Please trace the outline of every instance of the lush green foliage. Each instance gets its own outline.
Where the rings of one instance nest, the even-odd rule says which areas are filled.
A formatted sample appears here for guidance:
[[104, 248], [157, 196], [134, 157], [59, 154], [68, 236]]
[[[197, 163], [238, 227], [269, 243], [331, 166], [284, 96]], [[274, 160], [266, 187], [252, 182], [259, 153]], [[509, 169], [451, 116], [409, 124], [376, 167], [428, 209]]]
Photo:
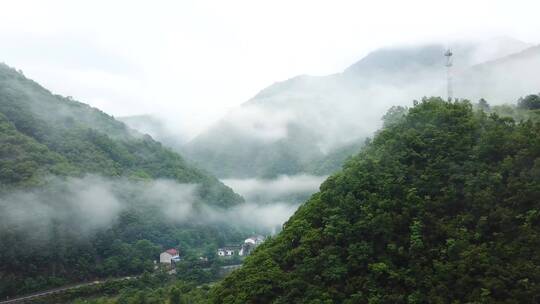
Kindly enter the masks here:
[[49, 150], [46, 146], [34, 140], [33, 138], [20, 133], [4, 115], [0, 113], [0, 189], [8, 187], [14, 184], [20, 184], [35, 185], [40, 183], [39, 177], [48, 173], [61, 174], [66, 174], [77, 170], [67, 162], [62, 156]]
[[[54, 304], [62, 303], [89, 304], [140, 304], [165, 303], [176, 304], [174, 303], [186, 304], [207, 303], [208, 293], [210, 288], [206, 280], [199, 280], [185, 279], [185, 272], [178, 272], [178, 279], [162, 271], [159, 271], [152, 274], [145, 272], [139, 277], [133, 277], [108, 280], [99, 284], [91, 284], [59, 293], [34, 299], [29, 303]], [[204, 270], [204, 273], [212, 275], [212, 270]], [[214, 275], [213, 280], [217, 279]]]
[[359, 155], [348, 161], [343, 170], [328, 179], [314, 196], [295, 213], [278, 236], [262, 245], [248, 258], [241, 269], [234, 272], [212, 290], [212, 302], [217, 303], [535, 303], [540, 301], [540, 171], [540, 124], [528, 120], [517, 123], [512, 119], [476, 110], [466, 101], [446, 102], [439, 98], [423, 99], [395, 122], [386, 125]]
[[[70, 98], [53, 95], [36, 83], [4, 65], [0, 65], [0, 113], [5, 114], [0, 119], [2, 130], [11, 129], [11, 134], [2, 134], [3, 161], [7, 162], [20, 163], [19, 159], [27, 160], [16, 170], [2, 170], [0, 178], [3, 186], [29, 183], [44, 174], [72, 174], [95, 173], [107, 176], [128, 176], [140, 178], [166, 178], [187, 183], [200, 183], [200, 195], [211, 204], [227, 206], [242, 200], [216, 179], [187, 164], [179, 155], [164, 147], [150, 137], [138, 134], [110, 116], [85, 104], [74, 101]], [[8, 142], [14, 136], [25, 136], [41, 145], [41, 151], [35, 152], [38, 148], [26, 142], [21, 148], [20, 142]], [[37, 158], [38, 154], [52, 154]]]
[[[120, 276], [150, 270], [161, 249], [179, 246], [183, 253], [201, 254], [210, 252], [226, 242], [241, 239], [242, 235], [231, 227], [185, 222], [179, 223], [166, 219], [158, 207], [131, 193], [122, 193], [122, 203], [126, 206], [111, 224], [91, 231], [82, 231], [80, 227], [92, 219], [81, 219], [71, 213], [67, 203], [71, 200], [64, 184], [58, 181], [92, 174], [116, 180], [150, 181], [156, 179], [164, 179], [182, 183], [197, 184], [197, 203], [224, 208], [242, 203], [243, 199], [215, 178], [186, 163], [183, 158], [147, 136], [143, 136], [112, 117], [85, 104], [53, 94], [9, 67], [0, 64], [0, 215], [5, 216], [11, 205], [24, 203], [4, 199], [15, 191], [56, 198], [49, 200], [51, 212], [44, 212], [28, 223], [17, 225], [0, 220], [0, 298], [64, 283], [104, 276]], [[100, 203], [100, 196], [96, 196], [96, 204]]]
[[136, 286], [121, 289], [119, 293], [92, 299], [84, 298], [78, 299], [71, 303], [78, 304], [165, 304], [190, 304], [207, 303], [209, 285], [198, 285], [188, 282], [180, 281], [166, 286], [158, 287], [159, 285], [146, 284], [142, 282]]
[[226, 264], [225, 260], [217, 259], [201, 260], [197, 258], [188, 258], [176, 266], [176, 276], [169, 275], [166, 268], [161, 268], [153, 273], [143, 272], [142, 276], [108, 280], [99, 284], [93, 284], [48, 296], [38, 298], [33, 302], [40, 303], [67, 303], [112, 304], [186, 303], [184, 304], [208, 303], [208, 294], [211, 284], [228, 273], [222, 266]]

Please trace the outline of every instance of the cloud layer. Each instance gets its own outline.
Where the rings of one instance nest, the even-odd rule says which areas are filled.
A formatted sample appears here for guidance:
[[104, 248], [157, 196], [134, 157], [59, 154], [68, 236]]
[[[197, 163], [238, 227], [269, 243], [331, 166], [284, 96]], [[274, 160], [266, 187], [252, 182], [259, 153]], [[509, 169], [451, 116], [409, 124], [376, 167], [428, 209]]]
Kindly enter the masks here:
[[259, 179], [255, 178], [245, 179], [223, 179], [222, 182], [230, 187], [236, 192], [243, 196], [248, 201], [254, 202], [269, 203], [279, 201], [286, 202], [292, 197], [302, 196], [305, 197], [318, 191], [320, 185], [326, 178], [326, 176], [317, 176], [304, 174], [294, 175], [295, 176], [283, 175], [273, 179]]
[[[100, 230], [112, 227], [123, 211], [140, 206], [156, 208], [162, 213], [163, 220], [178, 224], [227, 225], [248, 231], [274, 232], [296, 211], [297, 203], [275, 202], [261, 204], [251, 201], [228, 209], [218, 208], [207, 204], [203, 204], [197, 194], [197, 184], [181, 184], [171, 180], [135, 181], [124, 179], [113, 179], [92, 175], [86, 177], [62, 179], [52, 178], [46, 188], [29, 191], [16, 191], [0, 196], [0, 229], [20, 231], [37, 240], [46, 241], [57, 224], [66, 225], [72, 228], [72, 232], [82, 237], [88, 236]], [[318, 186], [318, 180], [305, 176], [298, 179], [287, 177], [269, 183], [270, 187], [278, 193], [264, 192], [274, 199], [276, 194], [312, 191]], [[255, 183], [245, 182], [240, 187], [248, 196], [260, 190], [264, 183], [260, 181]]]
[[441, 2], [425, 0], [400, 1], [343, 1], [337, 4], [333, 1], [292, 1], [279, 0], [266, 3], [241, 0], [223, 1], [172, 1], [138, 2], [122, 0], [112, 2], [101, 0], [81, 4], [66, 0], [39, 1], [23, 0], [4, 3], [0, 15], [0, 37], [3, 46], [0, 50], [0, 60], [19, 69], [54, 92], [87, 102], [115, 116], [149, 113], [157, 114], [192, 136], [233, 107], [247, 100], [268, 84], [302, 74], [324, 75], [341, 71], [370, 51], [383, 46], [398, 44], [413, 44], [436, 40], [440, 41], [506, 35], [534, 43], [540, 41], [537, 17], [538, 1], [530, 0], [506, 1], [475, 1], [457, 0], [441, 9]]

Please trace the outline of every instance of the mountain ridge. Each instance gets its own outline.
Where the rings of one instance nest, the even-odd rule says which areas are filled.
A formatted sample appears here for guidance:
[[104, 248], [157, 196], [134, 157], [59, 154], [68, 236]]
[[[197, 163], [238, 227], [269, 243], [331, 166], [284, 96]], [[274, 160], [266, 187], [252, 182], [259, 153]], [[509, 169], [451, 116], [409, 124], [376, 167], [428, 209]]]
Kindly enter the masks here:
[[[340, 73], [327, 76], [314, 76], [302, 75], [268, 86], [221, 120], [187, 143], [182, 150], [188, 158], [213, 173], [221, 177], [256, 177], [309, 172], [309, 163], [325, 161], [326, 154], [355, 142], [361, 142], [372, 134], [382, 123], [381, 118], [387, 108], [394, 104], [405, 106], [405, 102], [395, 103], [395, 96], [400, 96], [402, 101], [418, 99], [424, 96], [441, 96], [445, 94], [446, 74], [443, 55], [445, 48], [440, 44], [430, 44], [426, 46], [411, 46], [383, 49], [372, 52]], [[467, 84], [484, 78], [481, 74], [459, 80], [462, 70], [468, 71], [477, 66], [478, 54], [487, 53], [485, 59], [507, 54], [512, 51], [524, 49], [528, 44], [509, 39], [476, 45], [466, 43], [456, 44], [455, 59], [455, 96], [468, 97], [470, 91], [473, 100], [484, 96], [492, 103], [501, 103], [501, 99], [512, 101], [525, 94], [534, 91], [530, 85], [519, 90], [510, 82], [519, 82], [519, 77], [508, 80], [504, 87], [509, 93], [494, 100], [492, 95], [484, 95], [489, 87], [474, 93]], [[499, 53], [484, 46], [514, 44]], [[286, 156], [288, 147], [306, 157], [296, 158]], [[262, 168], [265, 163], [272, 164], [268, 166], [279, 169], [257, 170], [245, 169], [246, 159], [248, 168]], [[294, 142], [304, 142], [305, 149], [296, 148]], [[291, 137], [304, 133], [308, 137]], [[326, 175], [338, 168], [330, 168]], [[222, 167], [222, 163], [228, 163], [227, 168]]]
[[[52, 151], [64, 156], [71, 163], [77, 163], [81, 172], [92, 173], [99, 173], [112, 176], [140, 174], [136, 171], [142, 169], [150, 177], [171, 178], [183, 182], [203, 182], [206, 191], [218, 190], [212, 185], [221, 185], [223, 195], [233, 198], [232, 191], [214, 178], [188, 164], [183, 158], [150, 137], [128, 127], [100, 110], [79, 102], [52, 93], [6, 65], [1, 65], [0, 70], [0, 110], [19, 132], [34, 139]], [[151, 153], [159, 153], [168, 163], [159, 164]], [[220, 194], [216, 192], [213, 197], [219, 200]], [[77, 146], [86, 147], [80, 150]]]

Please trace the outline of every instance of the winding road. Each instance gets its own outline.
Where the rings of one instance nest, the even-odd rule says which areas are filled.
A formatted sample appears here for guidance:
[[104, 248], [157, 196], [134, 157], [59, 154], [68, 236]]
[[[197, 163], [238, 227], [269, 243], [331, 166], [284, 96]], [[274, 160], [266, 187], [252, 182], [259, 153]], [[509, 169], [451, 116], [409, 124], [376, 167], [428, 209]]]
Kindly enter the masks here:
[[[84, 287], [87, 286], [102, 284], [106, 282], [115, 281], [129, 280], [138, 278], [138, 276], [126, 276], [126, 277], [104, 280], [98, 280], [90, 282], [56, 288], [30, 294], [23, 296], [18, 297], [11, 299], [0, 300], [0, 304], [17, 303], [22, 303], [26, 301], [50, 295]], [[228, 273], [242, 266], [242, 264], [233, 265], [221, 266], [221, 269]]]
[[137, 277], [131, 277], [127, 276], [129, 277], [124, 277], [115, 279], [103, 280], [99, 280], [90, 282], [67, 286], [57, 288], [39, 292], [11, 299], [1, 300], [0, 304], [17, 303], [22, 303], [26, 301], [58, 293], [64, 292], [68, 290], [76, 289], [87, 286], [102, 284], [108, 281], [117, 281], [134, 279]]

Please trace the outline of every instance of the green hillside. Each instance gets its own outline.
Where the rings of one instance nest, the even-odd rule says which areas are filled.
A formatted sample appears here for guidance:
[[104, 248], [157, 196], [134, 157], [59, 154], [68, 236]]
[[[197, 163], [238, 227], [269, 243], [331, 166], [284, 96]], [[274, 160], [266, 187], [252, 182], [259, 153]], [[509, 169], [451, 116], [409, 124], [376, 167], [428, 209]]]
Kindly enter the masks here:
[[[178, 154], [164, 147], [150, 137], [139, 134], [107, 114], [85, 104], [52, 93], [8, 66], [0, 64], [0, 240], [0, 297], [24, 293], [51, 286], [100, 277], [133, 274], [152, 269], [152, 262], [162, 248], [181, 247], [182, 252], [210, 251], [228, 241], [241, 239], [243, 235], [233, 227], [187, 218], [180, 221], [166, 214], [170, 208], [181, 217], [183, 213], [172, 206], [164, 207], [163, 203], [192, 204], [196, 207], [226, 208], [243, 203], [243, 199], [212, 176], [190, 165]], [[148, 194], [146, 190], [161, 186], [161, 197]], [[188, 184], [195, 188], [191, 194]]]
[[[36, 175], [51, 173], [66, 175], [74, 175], [86, 173], [95, 173], [107, 176], [127, 176], [145, 178], [164, 178], [173, 179], [179, 182], [201, 183], [201, 196], [210, 203], [223, 206], [234, 204], [242, 200], [216, 179], [187, 164], [182, 157], [150, 138], [127, 128], [125, 124], [102, 112], [85, 104], [53, 94], [33, 81], [5, 65], [0, 65], [0, 111], [5, 117], [4, 121], [17, 133], [40, 144], [49, 150], [47, 154], [56, 154], [55, 166], [42, 167], [43, 161], [27, 155], [25, 149], [12, 142], [12, 147], [2, 146], [6, 149], [22, 149], [16, 157], [28, 158], [25, 178], [10, 180], [9, 172], [0, 178], [3, 182], [1, 186], [34, 183], [40, 178]], [[13, 154], [4, 157], [3, 161], [8, 161]]]
[[540, 301], [540, 143], [540, 124], [530, 121], [517, 122], [512, 119], [475, 110], [468, 101], [446, 102], [438, 98], [423, 99], [401, 117], [394, 117], [359, 154], [347, 162], [343, 170], [329, 178], [317, 193], [292, 216], [278, 236], [259, 247], [246, 261], [243, 267], [225, 278], [212, 292], [212, 303], [536, 303]]

